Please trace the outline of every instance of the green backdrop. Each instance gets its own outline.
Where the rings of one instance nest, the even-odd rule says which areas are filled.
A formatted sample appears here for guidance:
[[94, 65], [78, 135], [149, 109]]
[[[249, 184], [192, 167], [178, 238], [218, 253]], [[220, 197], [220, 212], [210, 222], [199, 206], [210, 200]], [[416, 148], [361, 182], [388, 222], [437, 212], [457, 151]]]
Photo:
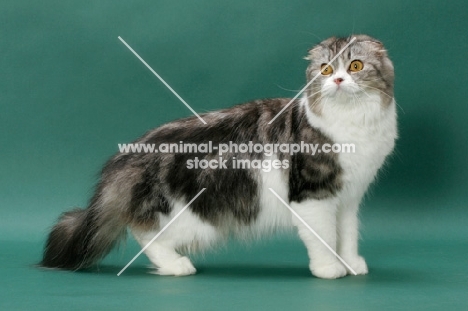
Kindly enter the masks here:
[[[3, 0], [0, 5], [0, 140], [1, 146], [0, 169], [0, 261], [0, 307], [5, 310], [92, 309], [224, 310], [257, 309], [299, 310], [378, 309], [459, 309], [467, 304], [468, 180], [467, 86], [468, 8], [466, 1], [222, 1], [207, 0], [201, 1], [41, 1]], [[60, 213], [75, 206], [84, 206], [89, 198], [98, 173], [104, 161], [117, 151], [117, 144], [131, 141], [149, 129], [171, 120], [192, 115], [116, 37], [121, 36], [198, 112], [210, 111], [253, 99], [269, 97], [292, 97], [305, 84], [306, 52], [314, 43], [333, 35], [348, 35], [352, 33], [366, 33], [384, 42], [395, 65], [400, 134], [396, 151], [372, 188], [362, 210], [362, 253], [366, 256], [370, 269], [370, 275], [330, 281], [313, 278], [307, 268], [307, 255], [301, 243], [294, 235], [278, 236], [245, 246], [232, 241], [222, 250], [193, 258], [200, 274], [184, 278], [158, 277], [146, 273], [147, 259], [142, 256], [119, 278], [115, 274], [139, 251], [133, 240], [115, 251], [92, 273], [77, 273], [42, 271], [33, 266], [39, 259], [48, 230]]]

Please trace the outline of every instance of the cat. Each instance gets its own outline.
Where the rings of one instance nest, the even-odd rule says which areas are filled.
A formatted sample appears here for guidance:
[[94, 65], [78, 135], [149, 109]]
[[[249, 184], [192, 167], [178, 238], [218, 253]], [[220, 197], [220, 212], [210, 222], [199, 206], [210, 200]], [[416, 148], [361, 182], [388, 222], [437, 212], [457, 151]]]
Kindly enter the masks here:
[[[159, 145], [171, 143], [203, 144], [209, 141], [214, 145], [226, 143], [279, 144], [306, 142], [321, 146], [345, 143], [355, 146], [355, 153], [319, 152], [315, 154], [279, 152], [272, 155], [234, 150], [223, 155], [227, 168], [189, 168], [188, 163], [196, 158], [200, 160], [218, 160], [218, 151], [189, 153], [121, 152], [112, 157], [103, 168], [95, 193], [86, 209], [76, 209], [63, 213], [48, 237], [41, 263], [42, 267], [77, 270], [91, 266], [106, 255], [118, 241], [126, 237], [127, 227], [141, 246], [146, 246], [156, 234], [202, 190], [207, 189], [144, 251], [158, 274], [179, 276], [194, 274], [196, 270], [189, 258], [179, 254], [212, 246], [230, 236], [257, 236], [281, 227], [295, 227], [306, 247], [310, 260], [309, 269], [318, 278], [334, 279], [350, 274], [368, 274], [368, 266], [358, 252], [358, 211], [361, 199], [387, 157], [392, 151], [397, 137], [396, 106], [393, 93], [394, 79], [393, 65], [382, 43], [366, 34], [341, 38], [333, 37], [325, 40], [310, 49], [306, 58], [310, 62], [306, 71], [307, 82], [311, 82], [301, 97], [294, 100], [284, 98], [256, 100], [229, 108], [201, 115], [207, 124], [193, 116], [168, 123], [148, 132], [134, 143]], [[277, 160], [283, 165], [270, 170], [258, 168], [234, 168], [232, 163], [238, 160]], [[272, 192], [270, 188], [290, 206], [350, 267], [345, 266]]]

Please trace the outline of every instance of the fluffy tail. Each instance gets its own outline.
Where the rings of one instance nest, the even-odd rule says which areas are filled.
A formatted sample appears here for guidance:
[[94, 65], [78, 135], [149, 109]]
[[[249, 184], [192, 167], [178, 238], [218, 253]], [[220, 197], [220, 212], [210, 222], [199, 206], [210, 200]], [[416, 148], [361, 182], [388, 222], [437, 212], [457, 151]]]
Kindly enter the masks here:
[[126, 224], [121, 221], [118, 217], [112, 217], [111, 213], [106, 213], [92, 204], [88, 209], [76, 209], [62, 214], [58, 222], [53, 228], [48, 238], [41, 263], [42, 267], [76, 270], [88, 267], [106, 255], [113, 247], [118, 240], [125, 235], [126, 229]]

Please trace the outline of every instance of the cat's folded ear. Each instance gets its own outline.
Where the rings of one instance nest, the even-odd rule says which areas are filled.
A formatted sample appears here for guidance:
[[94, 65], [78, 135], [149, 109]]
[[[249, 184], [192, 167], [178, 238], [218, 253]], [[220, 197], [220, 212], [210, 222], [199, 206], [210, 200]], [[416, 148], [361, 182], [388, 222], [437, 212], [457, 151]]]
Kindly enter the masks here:
[[308, 52], [308, 55], [303, 59], [310, 60], [317, 60], [327, 55], [323, 53], [325, 49], [326, 51], [330, 45], [338, 39], [334, 36], [325, 40], [311, 48]]
[[320, 45], [318, 45], [312, 48], [308, 51], [308, 55], [304, 57], [304, 59], [310, 61], [317, 57], [316, 56], [323, 47]]
[[379, 56], [385, 56], [387, 52], [382, 42], [380, 42], [380, 41], [368, 36], [362, 36], [365, 37], [360, 40], [358, 39], [360, 43], [364, 44], [368, 46]]

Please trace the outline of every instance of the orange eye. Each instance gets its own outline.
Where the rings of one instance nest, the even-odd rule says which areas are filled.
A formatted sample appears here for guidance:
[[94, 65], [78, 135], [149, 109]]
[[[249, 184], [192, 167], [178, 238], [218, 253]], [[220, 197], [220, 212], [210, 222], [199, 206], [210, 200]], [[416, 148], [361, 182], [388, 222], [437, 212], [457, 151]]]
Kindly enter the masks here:
[[362, 70], [364, 66], [362, 62], [359, 60], [355, 60], [351, 62], [349, 69], [352, 72], [357, 72]]
[[326, 64], [322, 64], [321, 67], [321, 71], [322, 75], [329, 75], [333, 73], [333, 68], [330, 66]]

